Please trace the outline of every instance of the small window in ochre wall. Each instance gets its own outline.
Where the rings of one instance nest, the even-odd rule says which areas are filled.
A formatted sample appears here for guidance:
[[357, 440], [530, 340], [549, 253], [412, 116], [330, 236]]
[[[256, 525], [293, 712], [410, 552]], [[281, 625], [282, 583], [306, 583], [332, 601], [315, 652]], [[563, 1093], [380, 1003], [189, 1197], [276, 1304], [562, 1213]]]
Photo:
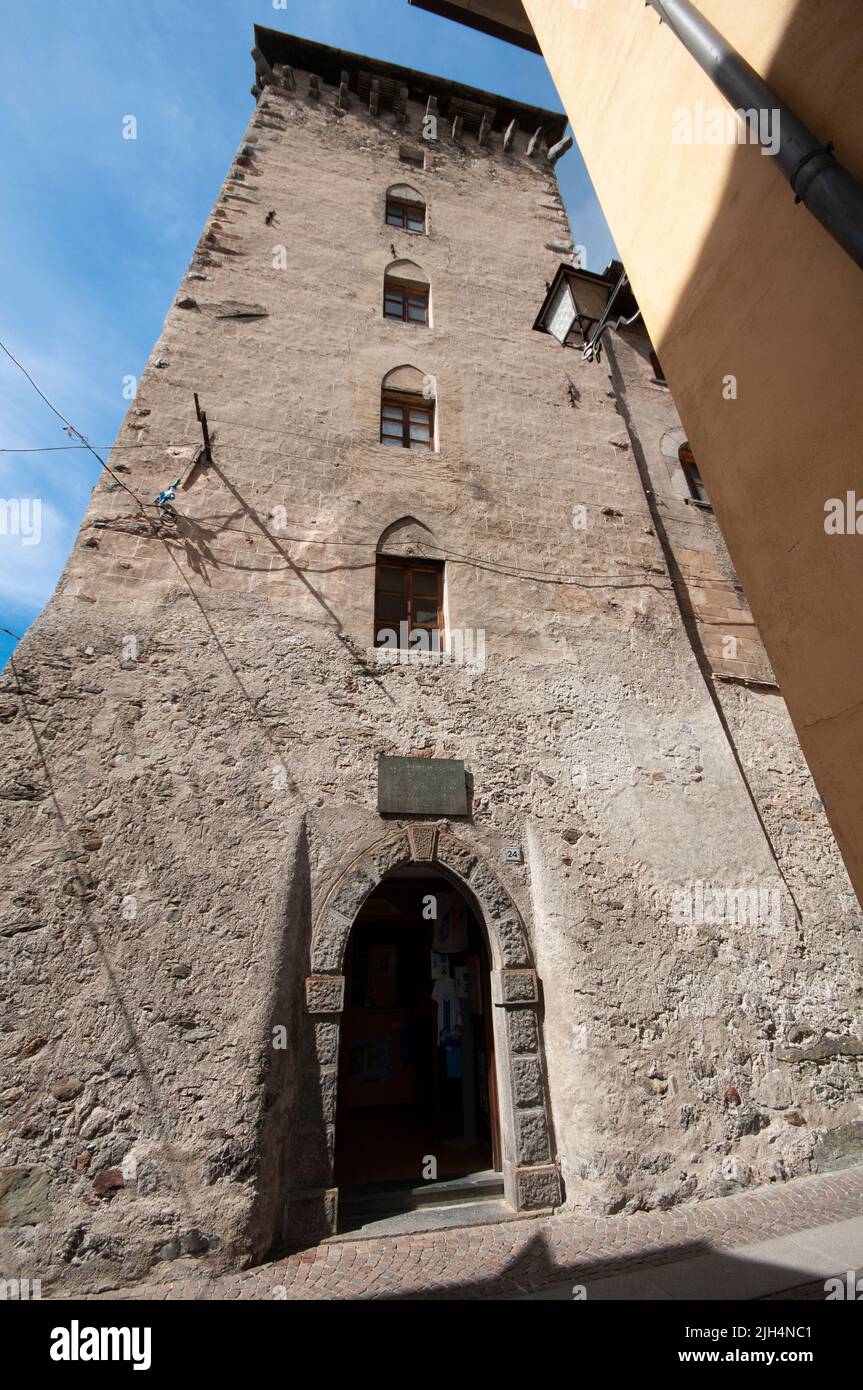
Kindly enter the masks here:
[[703, 505], [710, 506], [709, 498], [691, 449], [687, 443], [679, 448], [678, 456], [687, 485], [691, 499]]

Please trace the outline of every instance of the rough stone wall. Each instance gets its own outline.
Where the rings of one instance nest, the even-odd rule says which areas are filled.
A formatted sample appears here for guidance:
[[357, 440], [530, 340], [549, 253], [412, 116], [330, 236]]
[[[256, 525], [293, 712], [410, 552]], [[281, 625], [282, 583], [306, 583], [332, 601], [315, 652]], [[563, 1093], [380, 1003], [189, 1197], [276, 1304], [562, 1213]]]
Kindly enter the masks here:
[[[378, 753], [463, 757], [473, 781], [472, 816], [457, 832], [499, 875], [525, 919], [544, 992], [544, 1039], [557, 1150], [568, 1202], [610, 1210], [672, 1202], [793, 1173], [855, 1144], [860, 1051], [859, 915], [847, 910], [848, 884], [813, 802], [785, 715], [736, 691], [722, 700], [760, 804], [783, 806], [795, 879], [812, 890], [798, 923], [783, 883], [779, 932], [674, 923], [671, 894], [696, 879], [739, 886], [776, 881], [776, 864], [688, 638], [627, 433], [605, 373], [529, 329], [566, 235], [552, 172], [519, 131], [512, 151], [442, 138], [422, 173], [399, 162], [398, 145], [418, 142], [424, 106], [412, 102], [405, 127], [323, 90], [317, 102], [300, 72], [296, 94], [265, 90], [122, 429], [121, 479], [146, 502], [184, 468], [176, 524], [146, 525], [128, 494], [106, 478], [98, 486], [56, 595], [2, 676], [4, 908], [0, 932], [3, 1267], [64, 1280], [128, 1277], [181, 1251], [231, 1263], [263, 1254], [279, 1233], [285, 1192], [303, 1178], [288, 1169], [311, 922], [347, 863], [393, 824], [375, 812]], [[485, 634], [486, 667], [381, 665], [371, 650], [375, 548], [384, 529], [411, 516], [430, 531], [429, 553], [445, 558], [448, 624]], [[378, 444], [380, 381], [403, 362], [436, 379], [441, 451], [404, 454]], [[382, 276], [393, 246], [431, 276], [435, 326], [428, 330], [381, 319]], [[429, 200], [429, 236], [402, 234], [384, 223], [384, 191], [395, 182], [413, 183]], [[198, 436], [192, 392], [207, 412], [214, 459], [190, 470]], [[279, 1054], [270, 1044], [274, 1024], [285, 1026], [291, 1045]], [[524, 866], [504, 865], [503, 847], [522, 844]]]
[[770, 663], [711, 508], [691, 498], [677, 451], [688, 440], [668, 388], [656, 379], [650, 360], [651, 344], [641, 325], [610, 337], [608, 372], [611, 385], [617, 391], [636, 461], [655, 499], [658, 533], [671, 563], [670, 574], [702, 664], [721, 677], [776, 686]]

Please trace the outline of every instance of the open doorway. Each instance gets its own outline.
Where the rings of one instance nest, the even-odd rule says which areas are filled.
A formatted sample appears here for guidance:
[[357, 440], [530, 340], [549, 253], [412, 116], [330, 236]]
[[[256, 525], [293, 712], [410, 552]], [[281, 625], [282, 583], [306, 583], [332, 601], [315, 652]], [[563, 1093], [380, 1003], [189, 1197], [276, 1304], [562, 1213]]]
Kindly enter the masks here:
[[358, 1189], [419, 1188], [479, 1174], [490, 1176], [501, 1169], [497, 1090], [495, 1077], [488, 952], [482, 928], [466, 897], [447, 879], [411, 865], [384, 878], [354, 920], [345, 963], [345, 1000], [340, 1047], [334, 1178], [343, 1195]]

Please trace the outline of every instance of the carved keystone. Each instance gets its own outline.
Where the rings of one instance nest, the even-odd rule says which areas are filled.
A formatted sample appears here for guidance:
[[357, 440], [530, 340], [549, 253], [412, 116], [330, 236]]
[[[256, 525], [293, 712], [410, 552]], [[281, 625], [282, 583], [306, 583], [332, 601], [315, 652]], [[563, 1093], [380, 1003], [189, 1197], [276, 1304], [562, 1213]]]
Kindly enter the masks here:
[[433, 825], [426, 825], [419, 824], [410, 826], [408, 831], [413, 859], [417, 861], [428, 862], [434, 860], [437, 835], [437, 827]]

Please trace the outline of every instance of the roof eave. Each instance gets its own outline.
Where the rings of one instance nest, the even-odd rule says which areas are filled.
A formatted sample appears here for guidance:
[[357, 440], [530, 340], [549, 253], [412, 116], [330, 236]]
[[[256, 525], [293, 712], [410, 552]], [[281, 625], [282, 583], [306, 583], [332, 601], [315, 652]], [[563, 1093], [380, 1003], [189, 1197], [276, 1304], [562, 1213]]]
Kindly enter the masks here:
[[528, 34], [508, 25], [492, 20], [449, 0], [408, 0], [409, 4], [438, 16], [471, 28], [539, 55], [542, 51], [532, 31]]

